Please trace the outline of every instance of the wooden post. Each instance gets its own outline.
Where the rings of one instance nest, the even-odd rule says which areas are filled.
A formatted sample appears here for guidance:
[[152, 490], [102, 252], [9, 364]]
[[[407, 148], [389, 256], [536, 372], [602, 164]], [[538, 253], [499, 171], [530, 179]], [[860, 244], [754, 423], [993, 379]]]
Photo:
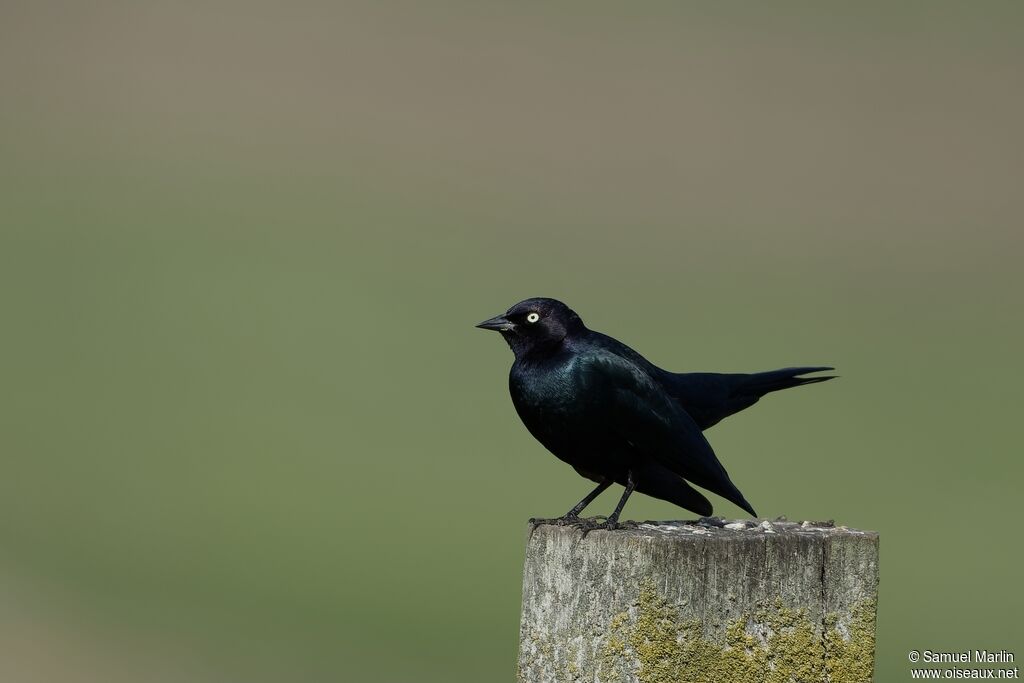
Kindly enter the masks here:
[[525, 560], [518, 672], [519, 682], [655, 683], [870, 683], [873, 671], [879, 535], [824, 523], [756, 522], [709, 519], [698, 522], [649, 522], [612, 531], [532, 522]]

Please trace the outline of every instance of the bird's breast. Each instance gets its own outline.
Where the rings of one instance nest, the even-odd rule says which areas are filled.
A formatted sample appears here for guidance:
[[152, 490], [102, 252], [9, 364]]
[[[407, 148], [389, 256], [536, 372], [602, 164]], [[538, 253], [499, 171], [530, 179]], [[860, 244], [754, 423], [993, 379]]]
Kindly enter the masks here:
[[587, 439], [595, 435], [594, 424], [582, 384], [574, 363], [570, 362], [537, 366], [514, 367], [510, 377], [510, 392], [518, 414], [532, 435], [557, 456], [566, 460], [571, 458], [573, 452], [586, 446]]
[[510, 374], [510, 390], [515, 400], [529, 406], [547, 409], [565, 409], [570, 407], [580, 399], [580, 389], [574, 360], [569, 360], [564, 362], [514, 365]]

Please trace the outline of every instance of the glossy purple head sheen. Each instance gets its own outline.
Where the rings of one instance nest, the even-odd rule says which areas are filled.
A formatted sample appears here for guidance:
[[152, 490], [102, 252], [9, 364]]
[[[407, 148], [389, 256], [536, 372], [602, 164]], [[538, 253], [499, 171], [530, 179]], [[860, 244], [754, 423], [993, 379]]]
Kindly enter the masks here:
[[562, 302], [548, 298], [531, 298], [515, 304], [504, 314], [480, 323], [477, 327], [498, 331], [507, 342], [517, 358], [534, 353], [552, 350], [558, 347], [567, 336], [585, 329], [582, 321], [578, 315]]

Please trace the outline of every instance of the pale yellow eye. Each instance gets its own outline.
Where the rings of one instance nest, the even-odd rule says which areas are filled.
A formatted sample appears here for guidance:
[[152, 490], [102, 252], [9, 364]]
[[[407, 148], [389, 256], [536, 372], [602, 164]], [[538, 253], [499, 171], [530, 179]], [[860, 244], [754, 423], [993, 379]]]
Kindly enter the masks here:
[[540, 319], [540, 315], [536, 312], [532, 312], [527, 315], [526, 319], [528, 323], [536, 323]]

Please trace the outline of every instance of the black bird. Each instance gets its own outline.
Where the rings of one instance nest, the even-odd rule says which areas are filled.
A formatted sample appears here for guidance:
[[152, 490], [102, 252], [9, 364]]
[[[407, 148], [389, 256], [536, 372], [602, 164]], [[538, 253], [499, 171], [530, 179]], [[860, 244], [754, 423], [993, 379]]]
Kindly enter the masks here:
[[731, 480], [701, 432], [728, 416], [755, 404], [764, 393], [827, 380], [834, 376], [800, 377], [807, 373], [834, 369], [829, 367], [797, 367], [753, 374], [673, 373], [660, 369], [623, 343], [586, 327], [580, 317], [564, 303], [550, 298], [530, 298], [515, 305], [504, 314], [480, 323], [477, 327], [500, 332], [516, 356], [509, 375], [510, 393], [517, 412], [531, 434], [558, 458], [571, 465], [579, 474], [599, 485], [560, 519], [571, 522], [613, 482], [626, 488], [607, 524], [613, 527], [633, 490], [673, 503], [705, 517], [713, 512], [712, 504], [686, 481], [716, 493], [756, 516], [755, 511]]

